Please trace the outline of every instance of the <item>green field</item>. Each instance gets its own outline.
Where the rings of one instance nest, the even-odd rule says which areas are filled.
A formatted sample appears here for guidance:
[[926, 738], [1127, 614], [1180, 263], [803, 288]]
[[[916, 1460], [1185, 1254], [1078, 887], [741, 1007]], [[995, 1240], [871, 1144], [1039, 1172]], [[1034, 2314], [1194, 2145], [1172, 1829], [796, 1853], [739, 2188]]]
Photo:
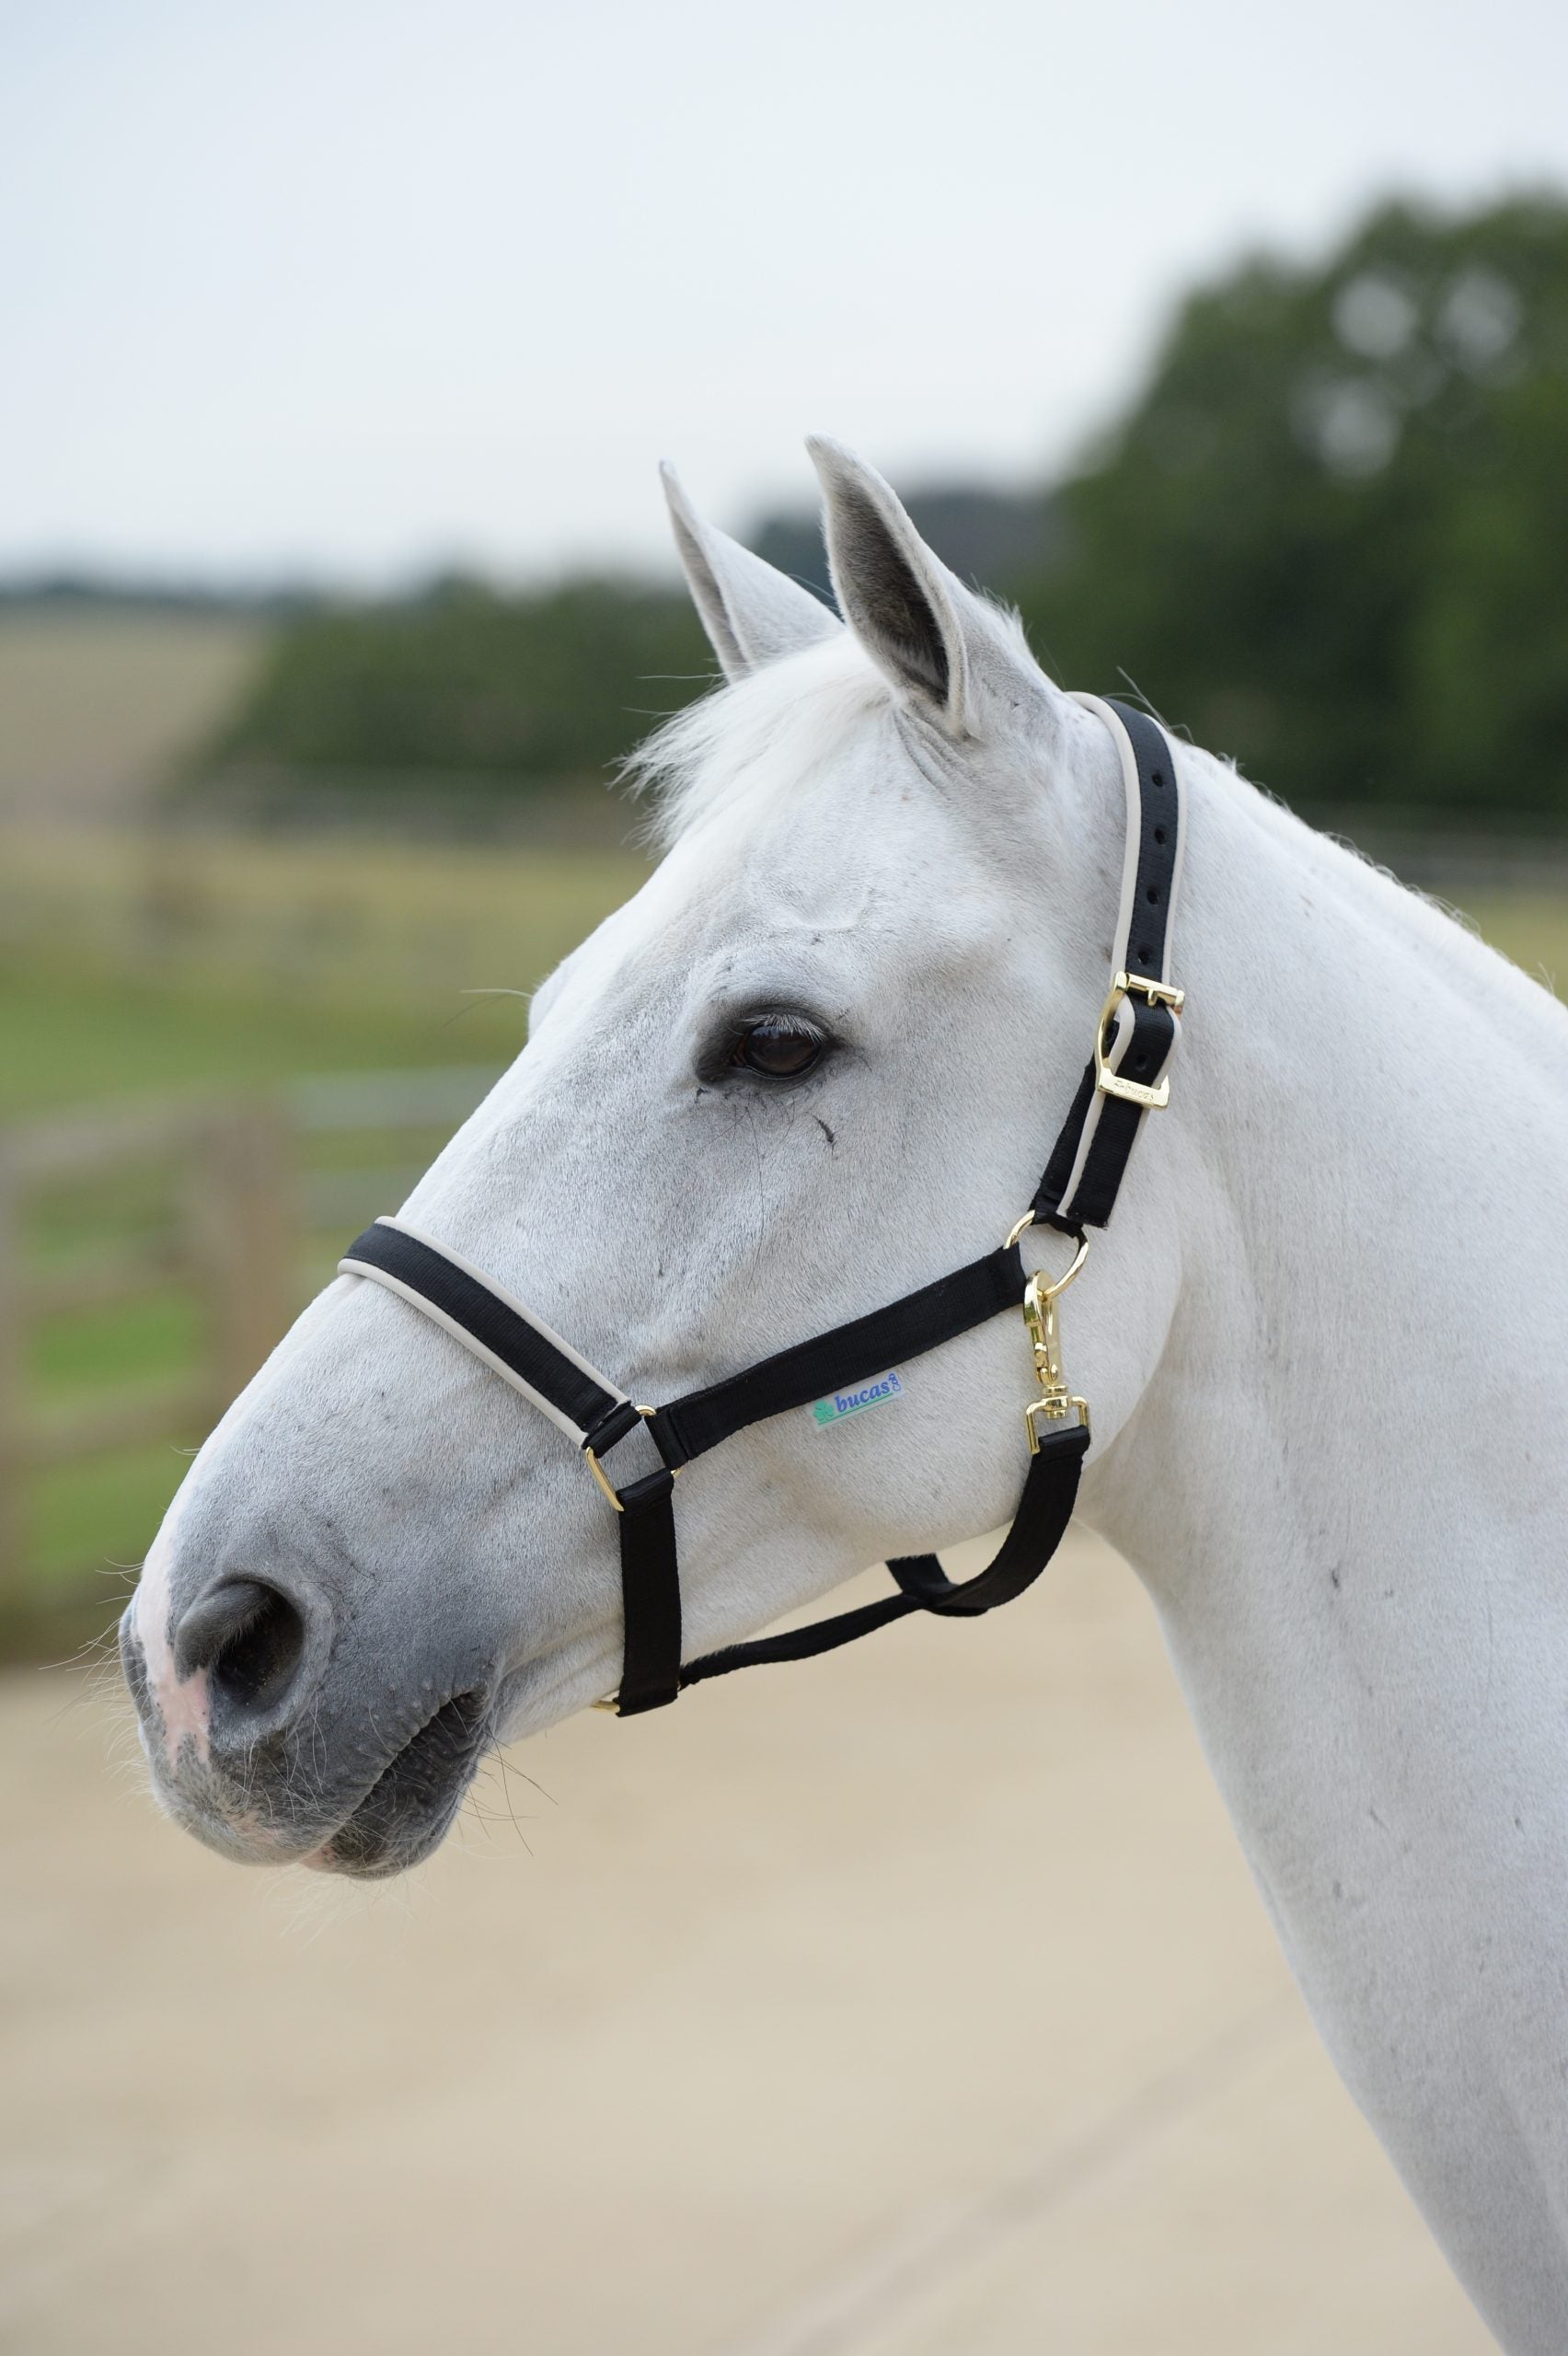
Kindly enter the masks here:
[[[458, 1101], [476, 1101], [487, 1078], [517, 1054], [526, 1033], [525, 991], [647, 872], [640, 856], [219, 841], [164, 844], [119, 834], [11, 832], [0, 843], [0, 1117], [24, 1130], [80, 1107], [273, 1095], [307, 1078], [454, 1068]], [[140, 1558], [202, 1429], [195, 1427], [170, 1443], [118, 1449], [35, 1474], [26, 1482], [26, 1553], [0, 1580], [0, 1652], [71, 1650], [112, 1619], [128, 1565]], [[187, 1283], [171, 1279], [133, 1299], [48, 1316], [29, 1327], [23, 1374], [30, 1418], [46, 1428], [71, 1411], [174, 1385], [202, 1360], [202, 1306]], [[155, 1165], [37, 1192], [28, 1200], [20, 1239], [23, 1276], [51, 1281], [168, 1243], [188, 1172]], [[336, 1189], [331, 1231], [306, 1234], [298, 1271], [301, 1303], [329, 1269], [335, 1242], [398, 1195], [443, 1142], [452, 1118], [437, 1128], [310, 1138], [304, 1149], [302, 1181]]]

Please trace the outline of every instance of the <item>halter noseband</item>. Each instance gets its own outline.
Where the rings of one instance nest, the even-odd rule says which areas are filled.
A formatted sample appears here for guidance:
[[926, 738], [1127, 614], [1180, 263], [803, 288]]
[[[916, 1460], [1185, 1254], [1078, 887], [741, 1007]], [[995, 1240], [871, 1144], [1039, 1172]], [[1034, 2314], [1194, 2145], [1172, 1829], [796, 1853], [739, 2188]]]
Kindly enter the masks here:
[[[1155, 722], [1124, 704], [1078, 695], [1109, 726], [1119, 751], [1126, 797], [1126, 837], [1113, 975], [1088, 1064], [1032, 1203], [998, 1249], [894, 1302], [657, 1408], [637, 1403], [509, 1292], [455, 1252], [395, 1218], [380, 1218], [352, 1244], [339, 1270], [377, 1281], [451, 1334], [574, 1439], [618, 1519], [624, 1621], [623, 1674], [613, 1707], [627, 1716], [672, 1703], [683, 1688], [748, 1665], [810, 1657], [919, 1609], [946, 1616], [975, 1616], [1016, 1597], [1037, 1577], [1058, 1548], [1071, 1517], [1090, 1432], [1088, 1403], [1068, 1392], [1061, 1369], [1055, 1303], [1084, 1265], [1088, 1229], [1107, 1223], [1146, 1114], [1166, 1104], [1183, 994], [1169, 977], [1183, 844], [1183, 809], [1170, 746]], [[1008, 1310], [1023, 1310], [1040, 1391], [1024, 1411], [1031, 1461], [1018, 1511], [999, 1552], [986, 1568], [963, 1583], [950, 1581], [934, 1553], [889, 1560], [898, 1593], [794, 1631], [730, 1646], [683, 1665], [680, 1588], [672, 1492], [680, 1471], [739, 1429], [873, 1380]], [[1078, 1252], [1063, 1277], [1024, 1276], [1019, 1239], [1037, 1220], [1077, 1238]], [[605, 1470], [605, 1456], [643, 1423], [663, 1459], [659, 1468], [618, 1489]]]

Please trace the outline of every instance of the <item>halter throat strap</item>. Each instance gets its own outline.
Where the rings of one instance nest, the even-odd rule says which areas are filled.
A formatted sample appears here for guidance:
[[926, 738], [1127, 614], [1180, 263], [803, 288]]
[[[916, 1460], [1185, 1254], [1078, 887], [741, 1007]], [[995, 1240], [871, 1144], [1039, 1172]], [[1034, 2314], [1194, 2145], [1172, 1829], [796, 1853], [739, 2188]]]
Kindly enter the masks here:
[[[1036, 1579], [1059, 1545], [1072, 1514], [1090, 1436], [1087, 1409], [1054, 1380], [1055, 1292], [1025, 1276], [1017, 1239], [1034, 1219], [1078, 1236], [1108, 1221], [1147, 1115], [1166, 1104], [1184, 995], [1171, 981], [1171, 954], [1183, 860], [1184, 808], [1170, 745], [1156, 722], [1122, 703], [1080, 694], [1075, 699], [1104, 721], [1117, 748], [1125, 800], [1125, 848], [1111, 980], [1087, 1065], [1030, 1208], [1003, 1246], [895, 1301], [658, 1407], [641, 1405], [483, 1269], [401, 1218], [379, 1218], [345, 1253], [339, 1270], [379, 1283], [435, 1323], [530, 1402], [578, 1446], [617, 1517], [624, 1621], [624, 1664], [615, 1706], [622, 1717], [670, 1703], [683, 1688], [743, 1667], [813, 1657], [918, 1609], [946, 1617], [974, 1616], [1012, 1599]], [[1030, 1464], [1018, 1512], [996, 1559], [972, 1580], [952, 1583], [934, 1554], [891, 1560], [895, 1595], [805, 1627], [683, 1662], [680, 1584], [673, 1496], [680, 1470], [737, 1431], [923, 1356], [1006, 1310], [1022, 1308], [1029, 1319], [1043, 1394], [1027, 1410]], [[641, 1424], [646, 1426], [662, 1461], [651, 1472], [617, 1488], [601, 1461]]]

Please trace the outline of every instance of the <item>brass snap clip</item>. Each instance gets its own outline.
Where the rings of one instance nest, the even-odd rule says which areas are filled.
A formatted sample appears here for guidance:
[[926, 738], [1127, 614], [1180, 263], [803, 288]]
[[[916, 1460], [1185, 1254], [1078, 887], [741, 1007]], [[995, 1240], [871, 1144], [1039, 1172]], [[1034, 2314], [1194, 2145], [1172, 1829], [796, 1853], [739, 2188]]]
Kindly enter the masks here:
[[1037, 1270], [1027, 1282], [1021, 1309], [1030, 1337], [1040, 1395], [1023, 1410], [1031, 1455], [1040, 1453], [1040, 1424], [1065, 1421], [1075, 1411], [1083, 1431], [1090, 1431], [1090, 1414], [1087, 1400], [1068, 1391], [1062, 1369], [1056, 1300], [1081, 1271], [1088, 1255], [1088, 1238], [1080, 1234], [1074, 1260], [1062, 1277], [1051, 1282], [1043, 1270]]

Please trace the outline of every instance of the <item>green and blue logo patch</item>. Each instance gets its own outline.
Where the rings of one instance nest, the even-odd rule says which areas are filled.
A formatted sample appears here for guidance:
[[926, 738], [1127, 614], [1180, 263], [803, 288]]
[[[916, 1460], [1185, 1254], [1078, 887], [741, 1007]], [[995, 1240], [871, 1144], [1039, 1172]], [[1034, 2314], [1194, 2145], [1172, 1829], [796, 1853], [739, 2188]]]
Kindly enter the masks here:
[[811, 1411], [816, 1427], [824, 1428], [841, 1422], [852, 1415], [902, 1395], [905, 1386], [897, 1372], [888, 1372], [820, 1400], [813, 1404]]

